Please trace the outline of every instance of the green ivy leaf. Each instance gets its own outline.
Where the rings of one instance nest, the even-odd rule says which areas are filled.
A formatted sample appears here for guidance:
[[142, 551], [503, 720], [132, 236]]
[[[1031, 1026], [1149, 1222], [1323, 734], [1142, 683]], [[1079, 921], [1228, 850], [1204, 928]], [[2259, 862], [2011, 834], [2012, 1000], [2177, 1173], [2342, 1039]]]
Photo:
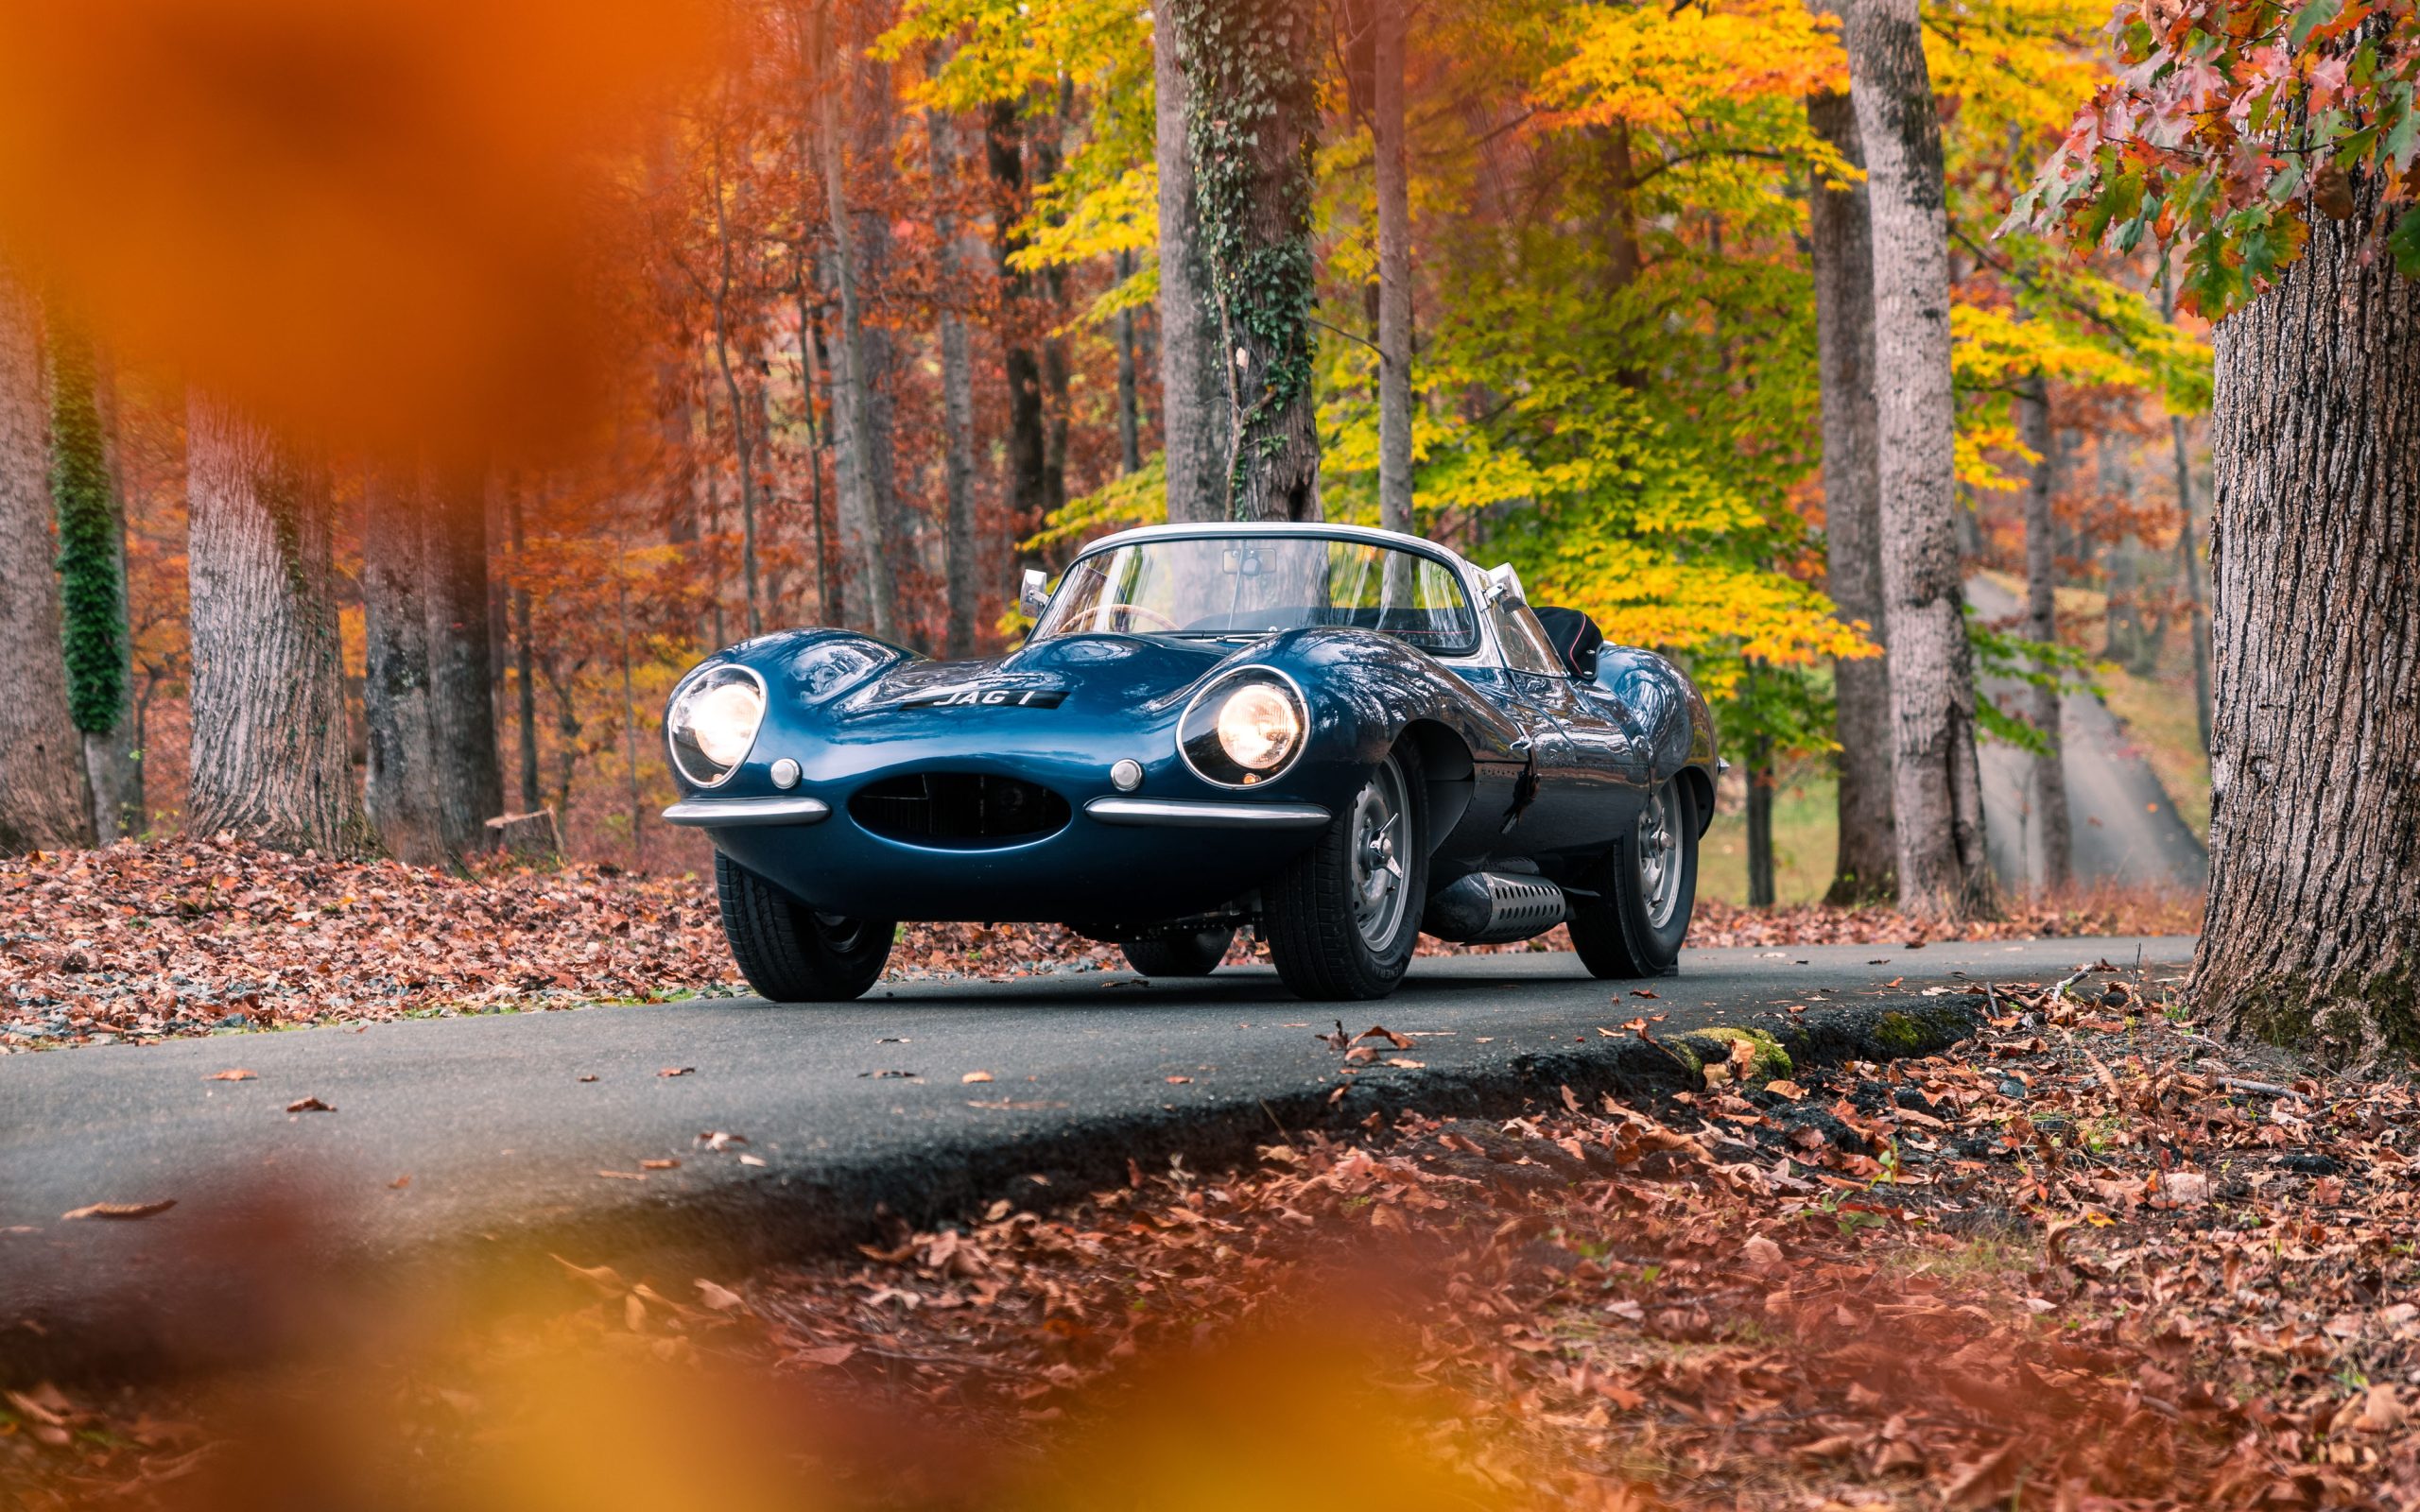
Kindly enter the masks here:
[[2420, 280], [2420, 206], [2405, 212], [2387, 238], [2388, 246], [2400, 271], [2407, 277]]

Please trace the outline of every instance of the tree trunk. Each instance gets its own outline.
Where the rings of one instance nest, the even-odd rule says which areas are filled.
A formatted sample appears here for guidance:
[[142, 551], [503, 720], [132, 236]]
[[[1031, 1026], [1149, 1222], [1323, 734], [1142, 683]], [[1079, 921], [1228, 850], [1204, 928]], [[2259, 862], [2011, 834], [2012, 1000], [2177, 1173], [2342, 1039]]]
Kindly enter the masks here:
[[383, 851], [396, 859], [422, 866], [441, 863], [446, 854], [439, 828], [429, 671], [429, 618], [423, 590], [426, 579], [426, 532], [416, 487], [405, 488], [391, 472], [372, 466], [365, 480], [362, 589], [365, 619], [364, 718], [367, 735], [366, 804], [369, 822]]
[[92, 844], [93, 814], [81, 744], [70, 713], [69, 679], [62, 653], [62, 625], [42, 364], [38, 306], [0, 267], [0, 853]]
[[2202, 1010], [2226, 1036], [2310, 1049], [2333, 1063], [2374, 1067], [2420, 1058], [2420, 283], [2401, 277], [2386, 250], [2357, 234], [2377, 214], [2377, 185], [2357, 183], [2357, 215], [2342, 223], [2314, 216], [2308, 249], [2273, 290], [2217, 327], [2212, 420], [2215, 688], [2210, 899], [2189, 990]]
[[485, 821], [503, 810], [502, 788], [493, 692], [493, 642], [490, 605], [485, 466], [471, 461], [424, 468], [424, 602], [428, 627], [431, 746], [439, 839], [446, 855], [458, 858], [488, 849], [493, 841]]
[[1946, 218], [1940, 129], [1923, 51], [1915, 0], [1852, 0], [1844, 27], [1854, 103], [1867, 166], [1875, 281], [1878, 521], [1891, 681], [1894, 798], [1901, 907], [1914, 914], [1959, 917], [1994, 908], [1976, 745], [1976, 697], [1958, 548]]
[[986, 130], [986, 163], [996, 192], [994, 249], [1000, 290], [999, 322], [1004, 345], [1004, 370], [1009, 395], [1008, 438], [1009, 501], [1013, 529], [1022, 535], [1040, 521], [1046, 504], [1046, 449], [1040, 364], [1031, 342], [1031, 278], [1011, 266], [1011, 257], [1027, 244], [1013, 229], [1025, 211], [1024, 125], [1015, 101], [1000, 100], [992, 105]]
[[[1827, 591], [1842, 619], [1862, 624], [1869, 639], [1887, 645], [1879, 541], [1872, 239], [1867, 191], [1863, 181], [1842, 187], [1811, 186], [1809, 215], [1822, 417]], [[1896, 898], [1897, 839], [1893, 820], [1889, 661], [1877, 656], [1835, 662], [1838, 835], [1835, 872], [1825, 902], [1844, 907]], [[1808, 99], [1809, 127], [1853, 164], [1863, 165], [1855, 111], [1846, 94], [1827, 94]]]
[[[955, 290], [943, 289], [939, 321], [944, 441], [943, 466], [946, 506], [943, 550], [946, 610], [943, 653], [952, 658], [970, 657], [974, 648], [977, 591], [974, 579], [974, 496], [975, 446], [971, 345], [966, 320], [955, 304]], [[937, 110], [926, 116], [932, 179], [935, 186], [935, 238], [941, 250], [944, 280], [963, 271], [956, 221], [946, 205], [958, 163], [954, 128], [946, 115]]]
[[1231, 454], [1226, 369], [1196, 192], [1189, 137], [1189, 98], [1180, 33], [1173, 25], [1162, 25], [1154, 30], [1160, 269], [1158, 346], [1167, 516], [1174, 523], [1225, 518]]
[[[845, 82], [837, 65], [821, 78], [817, 104], [819, 148], [834, 250], [829, 271], [838, 301], [838, 356], [831, 381], [839, 487], [838, 523], [844, 558], [858, 581], [851, 595], [864, 604], [867, 628], [885, 641], [896, 637], [895, 599], [889, 566], [882, 554], [875, 472], [874, 438], [856, 260], [856, 227], [846, 202], [845, 165], [840, 106]], [[831, 0], [816, 9], [813, 58], [834, 59], [830, 23]]]
[[[2048, 385], [2038, 372], [2023, 383], [2016, 401], [2018, 439], [2037, 459], [2030, 466], [2025, 503], [2027, 562], [2027, 636], [2047, 652], [2056, 645], [2055, 591], [2057, 578], [2056, 523], [2051, 507], [2056, 470]], [[2063, 890], [2072, 880], [2070, 816], [2063, 766], [2063, 694], [2055, 684], [2030, 686], [2031, 722], [2047, 745], [2031, 758], [2030, 782], [2031, 821], [2039, 842], [2042, 866], [2038, 881], [2045, 890]], [[2046, 654], [2036, 670], [2055, 678], [2056, 668]]]
[[1315, 520], [1320, 518], [1317, 431], [1310, 318], [1316, 297], [1312, 232], [1312, 161], [1318, 127], [1317, 70], [1322, 58], [1309, 0], [1178, 0], [1169, 8], [1182, 36], [1190, 94], [1187, 124], [1201, 215], [1227, 367], [1232, 458], [1227, 507], [1239, 520]]
[[1406, 93], [1407, 9], [1409, 0], [1376, 0], [1374, 21], [1374, 146], [1377, 230], [1379, 404], [1379, 523], [1382, 528], [1409, 532], [1413, 528], [1412, 346], [1412, 295], [1408, 169]]
[[70, 713], [80, 734], [95, 838], [104, 844], [140, 829], [142, 816], [140, 755], [132, 740], [131, 667], [126, 576], [124, 510], [114, 476], [104, 374], [91, 334], [73, 318], [54, 318], [49, 329], [49, 383], [52, 484], [59, 527], [58, 565]]
[[[1138, 382], [1136, 319], [1133, 308], [1120, 308], [1114, 319], [1114, 340], [1116, 363], [1116, 418], [1119, 441], [1121, 476], [1141, 469], [1140, 422], [1137, 396]], [[1118, 283], [1123, 284], [1134, 273], [1134, 258], [1132, 252], [1120, 251], [1114, 261]]]
[[1749, 907], [1769, 909], [1774, 906], [1777, 899], [1772, 832], [1772, 811], [1775, 782], [1771, 737], [1760, 734], [1752, 742], [1746, 777], [1747, 894]]
[[324, 467], [288, 453], [260, 425], [198, 394], [188, 409], [189, 578], [191, 646], [191, 753], [186, 828], [204, 836], [227, 831], [274, 849], [344, 855], [366, 837], [353, 783], [337, 609], [332, 597], [332, 499]]
[[536, 811], [542, 804], [533, 669], [532, 598], [527, 584], [526, 539], [520, 488], [510, 487], [507, 501], [510, 549], [516, 580], [511, 589], [512, 637], [515, 678], [519, 785], [523, 813]]
[[[2171, 414], [2169, 421], [2179, 517], [2178, 555], [2187, 607], [2187, 627], [2193, 668], [2198, 734], [2205, 756], [2210, 751], [2212, 706], [2209, 620], [2204, 593], [2194, 510], [2194, 496], [2185, 418]], [[2160, 263], [2160, 297], [2163, 316], [2173, 318], [2170, 271], [2165, 255]]]

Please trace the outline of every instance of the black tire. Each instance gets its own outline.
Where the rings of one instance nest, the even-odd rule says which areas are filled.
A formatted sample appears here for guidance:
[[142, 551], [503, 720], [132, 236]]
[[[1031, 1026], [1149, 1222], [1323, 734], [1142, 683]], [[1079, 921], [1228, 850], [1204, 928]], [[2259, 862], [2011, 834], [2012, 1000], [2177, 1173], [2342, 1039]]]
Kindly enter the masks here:
[[[1599, 895], [1592, 899], [1573, 897], [1568, 930], [1583, 965], [1599, 979], [1673, 975], [1693, 909], [1698, 863], [1699, 829], [1692, 783], [1678, 774], [1651, 792], [1636, 827], [1617, 840], [1593, 880]], [[1653, 834], [1659, 825], [1672, 835], [1665, 864], [1674, 868], [1669, 906], [1660, 907], [1648, 865], [1658, 847]]]
[[1208, 976], [1222, 961], [1236, 933], [1233, 926], [1132, 941], [1120, 947], [1132, 969], [1147, 977], [1181, 978]]
[[715, 858], [719, 909], [727, 942], [743, 976], [761, 996], [776, 1003], [838, 1003], [857, 1000], [879, 979], [892, 947], [897, 925], [892, 920], [832, 919], [819, 914], [717, 851]]
[[[1333, 819], [1315, 843], [1263, 891], [1265, 934], [1272, 961], [1284, 984], [1300, 998], [1326, 1001], [1372, 1000], [1387, 995], [1398, 986], [1413, 954], [1426, 895], [1428, 843], [1425, 788], [1417, 748], [1405, 744], [1389, 755], [1356, 799]], [[1378, 937], [1365, 930], [1356, 850], [1366, 804], [1391, 775], [1400, 797], [1380, 801], [1399, 803], [1398, 838], [1389, 838], [1397, 901], [1370, 917]]]

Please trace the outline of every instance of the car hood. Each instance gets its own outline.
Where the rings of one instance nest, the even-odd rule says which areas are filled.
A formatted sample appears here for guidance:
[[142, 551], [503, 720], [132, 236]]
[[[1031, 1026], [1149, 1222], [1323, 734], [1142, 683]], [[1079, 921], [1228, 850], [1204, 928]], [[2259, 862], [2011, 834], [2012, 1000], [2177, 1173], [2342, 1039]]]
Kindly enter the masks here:
[[1046, 707], [1129, 710], [1184, 691], [1219, 665], [1254, 648], [1230, 642], [1195, 642], [1121, 634], [1080, 634], [1050, 637], [1000, 657], [948, 661], [903, 660], [850, 690], [832, 712], [845, 717], [909, 708], [940, 707], [951, 704], [1041, 704]]

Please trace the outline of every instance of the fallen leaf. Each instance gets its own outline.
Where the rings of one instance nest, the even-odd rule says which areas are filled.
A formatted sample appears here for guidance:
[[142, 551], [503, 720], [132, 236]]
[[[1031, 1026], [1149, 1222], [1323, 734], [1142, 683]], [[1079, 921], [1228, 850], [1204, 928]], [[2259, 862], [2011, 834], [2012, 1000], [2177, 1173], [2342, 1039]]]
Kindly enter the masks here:
[[719, 1130], [700, 1132], [697, 1139], [711, 1150], [721, 1151], [734, 1144], [745, 1144], [750, 1143], [745, 1136]]
[[1407, 1050], [1413, 1047], [1413, 1042], [1410, 1039], [1388, 1029], [1382, 1025], [1374, 1025], [1355, 1039], [1359, 1040], [1383, 1039], [1394, 1049]]
[[614, 1269], [608, 1265], [583, 1267], [576, 1264], [557, 1254], [550, 1256], [568, 1272], [607, 1297], [618, 1297], [628, 1290], [627, 1284]]
[[1168, 1084], [1188, 1084], [1194, 1079], [1190, 1076], [1179, 1075], [1170, 1075], [1164, 1078]]
[[231, 1082], [257, 1079], [253, 1072], [244, 1069], [229, 1069], [217, 1072], [205, 1077], [206, 1080]]
[[149, 1203], [130, 1204], [106, 1202], [93, 1204], [63, 1213], [61, 1219], [70, 1220], [95, 1218], [125, 1220], [146, 1218], [164, 1211], [176, 1206], [174, 1198]]
[[1644, 988], [1634, 988], [1630, 990], [1630, 996], [1648, 999], [1657, 999], [1660, 995], [1651, 989]]
[[1763, 1091], [1789, 1101], [1798, 1101], [1807, 1095], [1806, 1089], [1793, 1081], [1784, 1078], [1775, 1078], [1765, 1083]]
[[1394, 1057], [1386, 1058], [1384, 1065], [1404, 1069], [1425, 1069], [1425, 1062], [1401, 1057]]
[[743, 1312], [748, 1310], [746, 1301], [739, 1294], [710, 1280], [699, 1279], [693, 1282], [699, 1293], [702, 1305], [711, 1311], [719, 1313]]
[[676, 1068], [666, 1068], [659, 1071], [657, 1074], [661, 1077], [674, 1077], [693, 1074], [696, 1069], [693, 1065]]
[[994, 1079], [993, 1074], [987, 1071], [977, 1070], [963, 1074], [960, 1079], [962, 1084], [991, 1083]]
[[585, 1084], [597, 1082], [598, 1078], [595, 1074], [580, 1074], [576, 1080], [579, 1083]]
[[402, 1190], [406, 1188], [411, 1184], [412, 1177], [408, 1174], [405, 1174], [398, 1177], [388, 1184], [389, 1190]]
[[302, 1098], [286, 1105], [285, 1109], [288, 1113], [297, 1113], [304, 1111], [337, 1111], [336, 1107], [314, 1095]]
[[739, 1163], [749, 1166], [762, 1167], [767, 1165], [767, 1161], [763, 1159], [751, 1154], [743, 1153], [738, 1156]]
[[607, 1169], [598, 1169], [596, 1174], [600, 1177], [637, 1181], [643, 1181], [648, 1178], [644, 1173], [624, 1172]]
[[833, 1367], [843, 1364], [857, 1351], [857, 1345], [846, 1343], [800, 1350], [786, 1354], [785, 1358], [797, 1360], [821, 1367]]
[[676, 1159], [656, 1159], [654, 1160], [645, 1160], [640, 1162], [642, 1169], [649, 1171], [678, 1169], [682, 1162]]

